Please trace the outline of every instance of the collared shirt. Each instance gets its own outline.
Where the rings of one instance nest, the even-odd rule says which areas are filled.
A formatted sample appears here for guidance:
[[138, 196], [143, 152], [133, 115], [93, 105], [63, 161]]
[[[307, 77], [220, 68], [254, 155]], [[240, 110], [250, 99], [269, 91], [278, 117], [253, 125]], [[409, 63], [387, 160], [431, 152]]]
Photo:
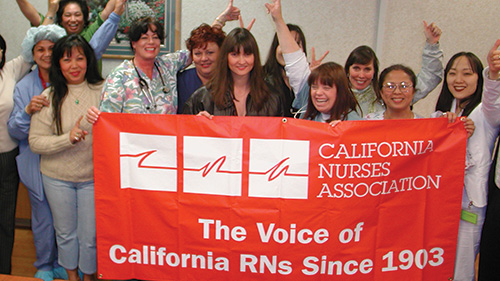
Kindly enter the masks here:
[[[151, 79], [141, 70], [135, 68], [132, 60], [126, 60], [111, 72], [106, 79], [101, 98], [100, 111], [105, 112], [140, 113], [161, 114], [176, 114], [178, 104], [177, 81], [177, 73], [188, 65], [190, 61], [188, 50], [177, 51], [177, 52], [159, 56], [154, 61], [158, 68], [153, 67], [153, 74]], [[142, 88], [140, 82], [141, 78], [144, 80]]]

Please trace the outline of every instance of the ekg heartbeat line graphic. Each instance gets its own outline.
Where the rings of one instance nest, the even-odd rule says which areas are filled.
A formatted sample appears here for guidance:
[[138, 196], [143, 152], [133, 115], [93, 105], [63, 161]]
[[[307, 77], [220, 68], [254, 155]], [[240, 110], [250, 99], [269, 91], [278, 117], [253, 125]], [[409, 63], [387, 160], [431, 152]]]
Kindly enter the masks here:
[[285, 163], [290, 157], [287, 157], [282, 160], [268, 170], [264, 172], [249, 172], [249, 174], [260, 175], [265, 175], [269, 174], [268, 181], [272, 181], [279, 177], [281, 175], [287, 176], [302, 177], [306, 177], [309, 175], [307, 174], [300, 174], [288, 173], [289, 165], [284, 165]]
[[[264, 172], [249, 172], [249, 174], [258, 175], [269, 175], [268, 181], [272, 181], [282, 175], [284, 176], [301, 177], [307, 177], [309, 174], [300, 174], [288, 173], [289, 165], [285, 165], [285, 162], [290, 158], [288, 157], [282, 160], [268, 170]], [[241, 174], [241, 171], [232, 171], [222, 170], [222, 167], [226, 160], [227, 156], [222, 156], [213, 162], [209, 162], [200, 168], [184, 168], [185, 172], [186, 171], [202, 172], [202, 176], [205, 177], [212, 172], [213, 169], [215, 173], [237, 174]], [[141, 158], [138, 163], [138, 168], [160, 169], [173, 170], [178, 169], [175, 167], [167, 167], [144, 165], [143, 163], [146, 159], [158, 150], [152, 150], [137, 154], [121, 154], [120, 157]]]
[[138, 164], [138, 168], [142, 168], [159, 169], [171, 170], [175, 170], [178, 168], [176, 167], [167, 167], [155, 166], [143, 165], [143, 162], [150, 156], [156, 152], [158, 151], [156, 150], [150, 150], [152, 151], [147, 151], [142, 153], [136, 154], [121, 154], [120, 157], [125, 157], [136, 158], [143, 157], [139, 160]]
[[185, 171], [193, 171], [198, 172], [203, 171], [201, 176], [206, 177], [215, 167], [215, 172], [218, 173], [236, 174], [240, 174], [243, 172], [237, 171], [228, 171], [222, 170], [222, 167], [226, 160], [226, 156], [222, 156], [213, 162], [213, 163], [209, 162], [200, 168], [199, 169], [189, 168], [184, 168]]

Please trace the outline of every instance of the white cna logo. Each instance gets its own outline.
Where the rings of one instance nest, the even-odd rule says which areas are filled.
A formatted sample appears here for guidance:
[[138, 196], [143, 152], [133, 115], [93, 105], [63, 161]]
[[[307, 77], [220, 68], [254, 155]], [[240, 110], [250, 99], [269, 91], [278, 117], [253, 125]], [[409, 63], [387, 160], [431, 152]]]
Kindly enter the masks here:
[[[256, 139], [251, 139], [249, 150], [248, 193], [250, 197], [301, 199], [307, 199], [308, 193], [309, 151], [309, 141]], [[183, 140], [183, 192], [187, 193], [238, 196], [242, 196], [243, 168], [243, 140], [236, 138], [224, 138], [185, 136]], [[177, 164], [176, 153], [177, 145], [175, 136], [140, 135], [136, 134], [120, 133], [120, 154], [121, 188], [133, 188], [149, 190], [177, 191]]]
[[130, 188], [148, 190], [173, 191], [177, 191], [177, 142], [175, 136], [153, 135], [126, 133], [120, 133], [120, 184], [121, 188]]
[[308, 191], [309, 155], [309, 141], [285, 140], [251, 139], [250, 144], [249, 179], [249, 197], [279, 198], [300, 199], [307, 199]]
[[242, 139], [203, 137], [193, 137], [185, 136], [184, 141], [184, 192], [190, 193], [211, 194], [234, 196], [241, 196], [242, 171]]

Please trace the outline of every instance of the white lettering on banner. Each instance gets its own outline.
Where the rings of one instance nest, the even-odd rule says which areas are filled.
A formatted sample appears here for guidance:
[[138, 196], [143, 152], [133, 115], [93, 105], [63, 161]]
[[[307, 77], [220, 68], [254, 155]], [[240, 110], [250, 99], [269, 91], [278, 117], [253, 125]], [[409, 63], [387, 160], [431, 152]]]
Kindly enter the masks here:
[[249, 197], [275, 198], [308, 199], [309, 150], [309, 141], [290, 140], [250, 139], [249, 164]]
[[132, 264], [158, 265], [160, 266], [167, 265], [171, 267], [194, 268], [222, 271], [229, 271], [229, 260], [225, 257], [214, 257], [212, 251], [207, 251], [206, 255], [184, 253], [180, 254], [173, 252], [166, 252], [166, 247], [160, 247], [157, 249], [153, 246], [144, 245], [142, 251], [135, 249], [127, 250], [124, 246], [116, 244], [110, 247], [109, 254], [111, 261], [117, 264], [122, 264], [126, 262]]
[[343, 179], [347, 177], [351, 179], [356, 178], [362, 178], [383, 177], [388, 176], [390, 172], [389, 166], [392, 164], [389, 162], [382, 163], [367, 163], [359, 164], [355, 163], [351, 164], [328, 164], [328, 168], [323, 164], [319, 163], [320, 172], [318, 178], [324, 178], [325, 176], [328, 178], [334, 178]]
[[[240, 272], [247, 272], [247, 269], [254, 273], [265, 273], [267, 268], [267, 272], [274, 274], [278, 273], [282, 275], [287, 275], [292, 273], [292, 262], [285, 260], [278, 262], [277, 256], [272, 256], [270, 260], [266, 255], [261, 255], [258, 257], [254, 255], [244, 254], [240, 254]], [[258, 270], [256, 269], [258, 265]]]
[[331, 185], [327, 183], [323, 183], [317, 198], [350, 198], [354, 197], [361, 198], [368, 196], [376, 197], [393, 193], [415, 191], [431, 189], [439, 189], [440, 183], [441, 175], [437, 175], [433, 176], [429, 175], [425, 176], [420, 175], [415, 177], [410, 177], [400, 178], [399, 180], [383, 181], [377, 181], [370, 183], [365, 183], [363, 182], [354, 184], [352, 183], [335, 183]]
[[[246, 239], [246, 229], [240, 226], [237, 226], [231, 229], [226, 225], [222, 225], [221, 220], [215, 220], [214, 233], [215, 231], [215, 239], [218, 240], [225, 239], [223, 240], [229, 241], [229, 235], [231, 235], [231, 239], [240, 242]], [[214, 225], [214, 220], [210, 219], [202, 219], [198, 219], [198, 223], [203, 224], [203, 239], [210, 239], [210, 225]], [[223, 239], [222, 237], [223, 234]]]
[[359, 222], [361, 223], [358, 223], [354, 230], [347, 228], [341, 231], [339, 235], [339, 241], [344, 244], [351, 242], [354, 237], [354, 242], [359, 242], [360, 240], [360, 233], [363, 229], [364, 222]]
[[367, 274], [371, 272], [373, 268], [373, 261], [368, 258], [363, 260], [359, 263], [354, 260], [349, 260], [344, 263], [341, 261], [328, 261], [325, 255], [321, 257], [321, 260], [316, 257], [312, 256], [306, 257], [303, 261], [304, 270], [302, 268], [302, 273], [309, 276], [318, 274], [325, 275], [341, 275], [344, 273], [347, 275], [353, 275], [359, 272], [363, 274]]
[[309, 229], [301, 229], [297, 233], [296, 224], [291, 224], [289, 231], [282, 228], [278, 228], [274, 229], [276, 223], [270, 223], [266, 230], [263, 224], [259, 222], [256, 224], [260, 238], [262, 243], [269, 243], [271, 236], [276, 243], [282, 244], [287, 242], [291, 244], [295, 244], [297, 242], [301, 244], [308, 244], [313, 241], [318, 244], [322, 244], [328, 241], [329, 235], [328, 230], [324, 229], [319, 229], [314, 232]]
[[332, 159], [330, 158], [338, 159], [342, 158], [349, 159], [363, 159], [372, 158], [376, 156], [384, 158], [391, 157], [402, 157], [419, 155], [434, 151], [433, 150], [433, 140], [420, 140], [411, 142], [405, 141], [382, 142], [378, 143], [364, 143], [358, 144], [354, 143], [350, 144], [339, 144], [337, 148], [335, 144], [327, 143], [322, 144], [319, 149], [319, 155], [324, 159]]
[[152, 135], [126, 133], [120, 132], [120, 186], [122, 189], [129, 188], [145, 190], [166, 191], [177, 191], [177, 152], [176, 147], [177, 145], [176, 136]]

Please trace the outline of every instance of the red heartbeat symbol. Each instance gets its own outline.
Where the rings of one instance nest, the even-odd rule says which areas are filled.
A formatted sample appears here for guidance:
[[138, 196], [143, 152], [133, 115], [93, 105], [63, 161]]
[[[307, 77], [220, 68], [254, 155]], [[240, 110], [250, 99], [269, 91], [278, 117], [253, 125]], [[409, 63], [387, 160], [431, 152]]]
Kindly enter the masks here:
[[138, 154], [123, 154], [119, 156], [122, 157], [130, 157], [135, 158], [142, 157], [138, 163], [138, 168], [143, 168], [160, 169], [174, 170], [178, 169], [175, 167], [169, 167], [151, 166], [147, 166], [142, 164], [146, 159], [147, 158], [157, 151], [158, 150], [150, 150], [152, 151], [148, 151]]
[[215, 172], [218, 173], [239, 174], [241, 174], [241, 172], [235, 171], [225, 171], [221, 170], [223, 165], [224, 164], [226, 160], [226, 156], [222, 156], [213, 162], [213, 165], [210, 161], [202, 167], [198, 169], [192, 169], [184, 168], [185, 171], [193, 171], [197, 172], [202, 171], [202, 176], [205, 177], [210, 173], [212, 169], [216, 168]]
[[289, 165], [285, 165], [284, 167], [280, 167], [291, 157], [287, 157], [279, 162], [268, 170], [264, 172], [248, 172], [251, 174], [264, 175], [269, 174], [268, 181], [272, 181], [280, 176], [281, 175], [288, 176], [305, 177], [309, 175], [305, 174], [298, 174], [288, 173]]

